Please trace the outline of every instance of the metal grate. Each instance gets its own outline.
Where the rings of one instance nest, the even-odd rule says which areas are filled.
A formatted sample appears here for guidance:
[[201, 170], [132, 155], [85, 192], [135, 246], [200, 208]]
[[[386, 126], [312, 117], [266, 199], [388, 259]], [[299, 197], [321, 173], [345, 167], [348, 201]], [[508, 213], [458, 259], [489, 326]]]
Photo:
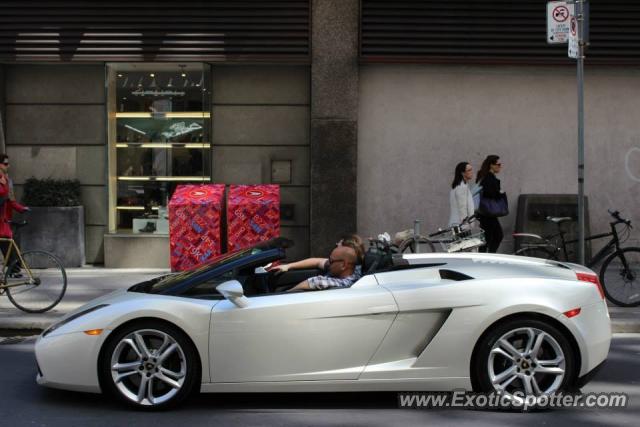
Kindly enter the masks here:
[[304, 0], [173, 1], [161, 0], [99, 1], [33, 1], [13, 0], [0, 2], [0, 61], [164, 61], [183, 60], [206, 61], [235, 60], [283, 60], [307, 63], [309, 56], [309, 28], [310, 0]]
[[[546, 0], [440, 0], [361, 0], [361, 60], [371, 62], [445, 62], [524, 63], [572, 63], [567, 57], [567, 45], [552, 46], [546, 44]], [[636, 0], [590, 0], [590, 45], [587, 51], [587, 62], [613, 64], [627, 63], [640, 64], [640, 3]]]

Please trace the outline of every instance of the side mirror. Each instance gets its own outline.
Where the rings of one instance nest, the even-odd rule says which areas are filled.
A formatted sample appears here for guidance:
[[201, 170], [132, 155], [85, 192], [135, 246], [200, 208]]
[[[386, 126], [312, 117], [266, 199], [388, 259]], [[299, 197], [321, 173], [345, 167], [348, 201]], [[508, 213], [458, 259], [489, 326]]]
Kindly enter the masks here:
[[216, 290], [226, 298], [240, 308], [248, 307], [249, 300], [244, 296], [244, 292], [240, 282], [236, 280], [230, 280], [223, 283], [216, 287]]

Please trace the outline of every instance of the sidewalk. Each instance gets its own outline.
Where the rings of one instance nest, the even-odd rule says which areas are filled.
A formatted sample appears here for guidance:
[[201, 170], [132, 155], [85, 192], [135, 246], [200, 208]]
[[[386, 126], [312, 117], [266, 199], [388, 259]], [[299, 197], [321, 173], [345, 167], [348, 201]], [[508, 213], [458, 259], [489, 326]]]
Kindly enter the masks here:
[[67, 313], [93, 299], [118, 289], [125, 289], [137, 283], [168, 273], [170, 270], [160, 269], [109, 269], [97, 267], [66, 268], [68, 280], [66, 293], [61, 302], [50, 311], [40, 314], [32, 314], [23, 312], [14, 307], [5, 295], [0, 298], [0, 330], [40, 330], [44, 329]]
[[[159, 269], [108, 269], [96, 267], [79, 268], [67, 269], [68, 279], [67, 291], [62, 301], [51, 311], [41, 314], [31, 314], [23, 312], [15, 308], [6, 297], [0, 297], [0, 330], [10, 334], [9, 330], [42, 330], [68, 312], [82, 305], [92, 299], [118, 289], [125, 289], [136, 283], [167, 273], [169, 270]], [[609, 305], [612, 323], [612, 329], [614, 333], [640, 333], [640, 307], [628, 308], [618, 307]]]

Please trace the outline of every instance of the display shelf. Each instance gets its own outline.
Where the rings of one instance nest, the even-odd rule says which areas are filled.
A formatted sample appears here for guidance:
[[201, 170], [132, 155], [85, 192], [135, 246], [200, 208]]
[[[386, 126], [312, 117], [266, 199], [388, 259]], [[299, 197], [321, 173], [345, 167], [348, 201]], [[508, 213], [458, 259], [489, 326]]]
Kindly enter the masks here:
[[172, 118], [211, 118], [211, 112], [116, 112], [115, 115], [116, 119], [129, 118], [149, 118], [153, 119]]

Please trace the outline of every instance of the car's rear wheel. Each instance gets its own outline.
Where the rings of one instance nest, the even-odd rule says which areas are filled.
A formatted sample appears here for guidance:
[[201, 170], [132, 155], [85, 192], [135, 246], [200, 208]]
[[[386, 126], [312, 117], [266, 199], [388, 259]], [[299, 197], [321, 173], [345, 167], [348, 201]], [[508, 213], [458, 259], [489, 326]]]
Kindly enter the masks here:
[[193, 345], [183, 332], [174, 326], [160, 321], [145, 321], [136, 323], [116, 332], [106, 343], [100, 361], [100, 378], [103, 389], [128, 404], [143, 409], [160, 409], [175, 405], [185, 399], [191, 392], [199, 381], [200, 369], [196, 351]]
[[474, 385], [482, 392], [495, 392], [509, 396], [516, 397], [548, 395], [569, 389], [575, 380], [578, 368], [572, 347], [566, 336], [553, 325], [538, 319], [513, 319], [491, 329], [481, 340], [475, 353], [474, 368]]

